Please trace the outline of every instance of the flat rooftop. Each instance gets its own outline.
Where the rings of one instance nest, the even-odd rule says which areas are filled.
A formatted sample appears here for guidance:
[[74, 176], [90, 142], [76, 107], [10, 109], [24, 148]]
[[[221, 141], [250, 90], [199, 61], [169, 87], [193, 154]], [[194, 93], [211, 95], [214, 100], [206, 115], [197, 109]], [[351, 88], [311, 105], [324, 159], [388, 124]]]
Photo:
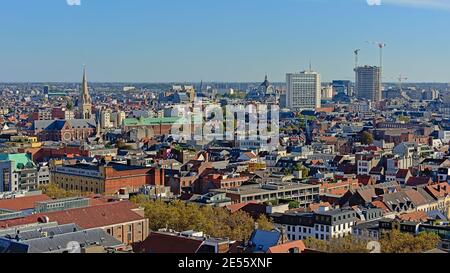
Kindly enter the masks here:
[[319, 186], [315, 185], [300, 183], [272, 183], [274, 184], [260, 185], [257, 184], [253, 185], [248, 185], [242, 186], [238, 188], [228, 189], [222, 189], [212, 190], [215, 192], [221, 192], [233, 194], [247, 195], [262, 194], [266, 193], [269, 194], [274, 192], [283, 191], [289, 191], [306, 189], [319, 188]]

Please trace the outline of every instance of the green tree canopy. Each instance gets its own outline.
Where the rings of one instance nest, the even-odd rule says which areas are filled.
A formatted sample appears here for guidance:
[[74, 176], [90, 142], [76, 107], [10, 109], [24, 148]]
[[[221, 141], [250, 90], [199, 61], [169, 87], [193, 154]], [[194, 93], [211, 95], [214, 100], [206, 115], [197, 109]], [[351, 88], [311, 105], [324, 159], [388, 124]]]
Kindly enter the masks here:
[[319, 240], [312, 237], [307, 238], [304, 242], [306, 247], [312, 249], [324, 252], [333, 253], [368, 253], [369, 251], [367, 248], [367, 242], [363, 240], [358, 240], [351, 235], [341, 238], [333, 238], [329, 241]]
[[424, 232], [416, 236], [412, 234], [398, 231], [399, 230], [394, 230], [390, 232], [383, 234], [380, 241], [381, 247], [382, 252], [387, 253], [422, 253], [433, 249], [437, 247], [440, 241], [440, 237], [436, 234], [432, 233]]
[[[164, 228], [168, 228], [179, 231], [190, 230], [197, 230], [214, 237], [229, 238], [235, 240], [241, 240], [248, 239], [253, 231], [255, 224], [255, 220], [248, 214], [242, 211], [231, 213], [227, 210], [223, 208], [216, 208], [208, 206], [200, 206], [196, 204], [187, 203], [180, 201], [175, 201], [168, 203], [158, 200], [154, 201], [150, 200], [143, 196], [136, 196], [131, 198], [131, 201], [141, 206], [145, 209], [145, 215], [149, 220], [150, 229], [154, 231]], [[267, 217], [262, 216], [256, 221], [260, 229], [267, 230], [273, 229], [273, 225]]]
[[57, 184], [51, 183], [49, 184], [40, 186], [39, 188], [42, 192], [44, 194], [48, 196], [53, 199], [58, 199], [74, 197], [78, 197], [87, 195], [87, 193], [83, 193], [80, 191], [76, 191], [72, 190], [68, 191], [64, 189], [59, 187]]
[[362, 144], [366, 145], [370, 145], [373, 144], [374, 140], [374, 139], [373, 135], [366, 131], [364, 131], [361, 136], [361, 140]]

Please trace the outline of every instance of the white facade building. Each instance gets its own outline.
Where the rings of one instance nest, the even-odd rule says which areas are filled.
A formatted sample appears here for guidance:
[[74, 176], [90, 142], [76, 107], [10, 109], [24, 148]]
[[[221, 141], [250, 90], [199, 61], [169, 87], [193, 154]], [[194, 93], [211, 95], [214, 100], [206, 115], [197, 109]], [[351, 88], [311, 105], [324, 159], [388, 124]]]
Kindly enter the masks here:
[[277, 225], [284, 227], [289, 240], [304, 240], [310, 237], [320, 240], [330, 240], [333, 238], [342, 238], [352, 233], [352, 228], [357, 222], [357, 216], [355, 210], [341, 210], [343, 209], [330, 210], [326, 207], [321, 207], [318, 212], [308, 213], [288, 213], [280, 215], [273, 215], [274, 220]]
[[298, 73], [289, 73], [286, 75], [287, 91], [287, 107], [293, 111], [310, 110], [314, 110], [321, 107], [321, 83], [320, 74], [316, 72], [305, 71]]

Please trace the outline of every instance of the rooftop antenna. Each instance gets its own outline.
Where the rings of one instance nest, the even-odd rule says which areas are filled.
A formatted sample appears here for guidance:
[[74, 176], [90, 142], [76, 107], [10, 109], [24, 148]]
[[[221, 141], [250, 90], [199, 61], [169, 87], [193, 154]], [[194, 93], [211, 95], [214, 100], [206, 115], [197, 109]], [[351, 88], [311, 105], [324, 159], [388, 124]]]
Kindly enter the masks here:
[[312, 72], [312, 63], [310, 59], [309, 64], [309, 72]]

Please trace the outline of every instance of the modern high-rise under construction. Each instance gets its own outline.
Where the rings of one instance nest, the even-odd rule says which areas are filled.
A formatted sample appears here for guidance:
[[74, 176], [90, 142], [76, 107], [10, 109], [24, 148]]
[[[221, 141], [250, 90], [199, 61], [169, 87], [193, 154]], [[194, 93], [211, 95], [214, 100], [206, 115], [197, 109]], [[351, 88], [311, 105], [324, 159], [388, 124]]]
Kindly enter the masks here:
[[356, 75], [355, 90], [356, 88], [356, 95], [358, 99], [362, 99], [369, 100], [373, 102], [377, 102], [381, 101], [382, 96], [381, 75], [381, 71], [380, 67], [374, 66], [360, 66], [355, 69]]

